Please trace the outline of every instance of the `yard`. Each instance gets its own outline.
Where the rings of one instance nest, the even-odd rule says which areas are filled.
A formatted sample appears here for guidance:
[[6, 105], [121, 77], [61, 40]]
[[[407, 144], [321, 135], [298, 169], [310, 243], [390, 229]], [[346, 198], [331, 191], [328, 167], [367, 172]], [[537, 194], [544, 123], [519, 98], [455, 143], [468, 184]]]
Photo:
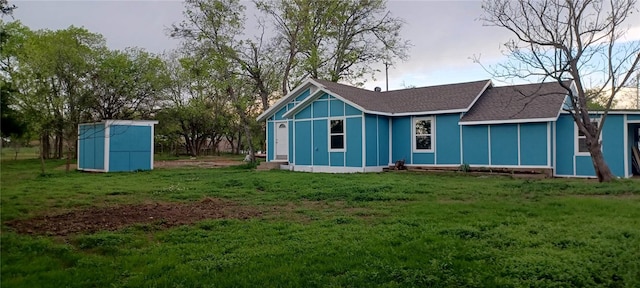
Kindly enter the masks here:
[[169, 166], [149, 172], [94, 174], [58, 170], [65, 161], [47, 161], [49, 174], [39, 175], [39, 160], [1, 161], [1, 287], [8, 287], [228, 287], [323, 287], [327, 286], [388, 287], [432, 286], [437, 287], [595, 287], [640, 287], [640, 183], [637, 179], [601, 184], [588, 180], [522, 180], [501, 176], [436, 173], [391, 172], [376, 174], [316, 174], [281, 171], [256, 171], [240, 166], [213, 169], [200, 167], [177, 168]]

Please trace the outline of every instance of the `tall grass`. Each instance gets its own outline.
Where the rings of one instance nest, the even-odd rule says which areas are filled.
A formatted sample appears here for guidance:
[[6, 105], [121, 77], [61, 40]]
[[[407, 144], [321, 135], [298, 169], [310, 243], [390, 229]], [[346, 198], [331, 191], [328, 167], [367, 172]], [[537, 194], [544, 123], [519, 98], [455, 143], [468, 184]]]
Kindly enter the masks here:
[[[27, 218], [45, 213], [61, 213], [68, 210], [159, 201], [166, 202], [198, 201], [205, 197], [223, 198], [268, 211], [262, 217], [245, 220], [206, 220], [193, 225], [164, 229], [146, 225], [137, 225], [113, 232], [74, 235], [63, 238], [18, 235], [3, 226], [1, 237], [1, 283], [3, 287], [135, 287], [139, 286], [162, 287], [325, 287], [329, 286], [384, 287], [640, 287], [640, 183], [636, 180], [622, 180], [608, 185], [584, 180], [521, 180], [504, 177], [481, 177], [456, 174], [384, 173], [336, 175], [274, 171], [262, 172], [234, 167], [222, 169], [161, 169], [147, 172], [96, 174], [55, 170], [44, 176], [38, 174], [38, 161], [2, 162], [0, 203], [2, 221]], [[48, 161], [51, 168], [64, 162]]]

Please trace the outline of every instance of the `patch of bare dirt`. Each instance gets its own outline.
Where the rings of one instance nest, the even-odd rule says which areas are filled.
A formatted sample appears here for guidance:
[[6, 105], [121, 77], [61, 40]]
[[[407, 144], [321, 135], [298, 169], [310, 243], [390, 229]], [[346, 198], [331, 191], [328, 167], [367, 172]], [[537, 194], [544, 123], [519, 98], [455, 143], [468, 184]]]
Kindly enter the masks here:
[[168, 168], [187, 167], [210, 168], [226, 167], [231, 166], [243, 164], [243, 162], [235, 160], [227, 159], [186, 159], [184, 160], [158, 161], [154, 161], [154, 168]]
[[46, 215], [28, 219], [7, 221], [5, 224], [9, 227], [13, 228], [16, 232], [24, 234], [62, 236], [79, 233], [92, 233], [105, 230], [112, 231], [135, 224], [153, 224], [165, 227], [170, 227], [190, 224], [207, 219], [247, 219], [261, 216], [263, 212], [254, 207], [244, 206], [234, 202], [217, 199], [207, 198], [201, 201], [189, 203], [159, 203], [117, 206], [102, 208], [93, 208], [73, 211], [57, 215]]

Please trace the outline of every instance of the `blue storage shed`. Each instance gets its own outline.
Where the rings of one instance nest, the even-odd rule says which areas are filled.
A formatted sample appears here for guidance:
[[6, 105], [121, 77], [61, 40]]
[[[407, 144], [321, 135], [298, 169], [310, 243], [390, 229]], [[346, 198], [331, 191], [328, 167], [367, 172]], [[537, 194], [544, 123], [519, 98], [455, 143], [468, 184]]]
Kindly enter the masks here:
[[78, 153], [77, 157], [78, 161], [77, 169], [82, 171], [105, 172], [117, 172], [143, 170], [153, 170], [154, 125], [158, 123], [157, 121], [135, 120], [105, 120], [100, 122], [80, 124], [78, 128]]

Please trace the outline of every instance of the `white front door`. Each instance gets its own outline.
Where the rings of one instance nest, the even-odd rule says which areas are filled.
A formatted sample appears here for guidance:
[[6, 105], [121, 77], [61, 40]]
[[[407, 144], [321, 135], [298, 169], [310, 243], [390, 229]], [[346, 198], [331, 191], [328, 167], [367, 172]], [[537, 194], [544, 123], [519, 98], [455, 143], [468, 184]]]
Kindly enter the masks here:
[[288, 160], [288, 134], [287, 121], [283, 122], [275, 122], [276, 131], [275, 132], [275, 160]]

